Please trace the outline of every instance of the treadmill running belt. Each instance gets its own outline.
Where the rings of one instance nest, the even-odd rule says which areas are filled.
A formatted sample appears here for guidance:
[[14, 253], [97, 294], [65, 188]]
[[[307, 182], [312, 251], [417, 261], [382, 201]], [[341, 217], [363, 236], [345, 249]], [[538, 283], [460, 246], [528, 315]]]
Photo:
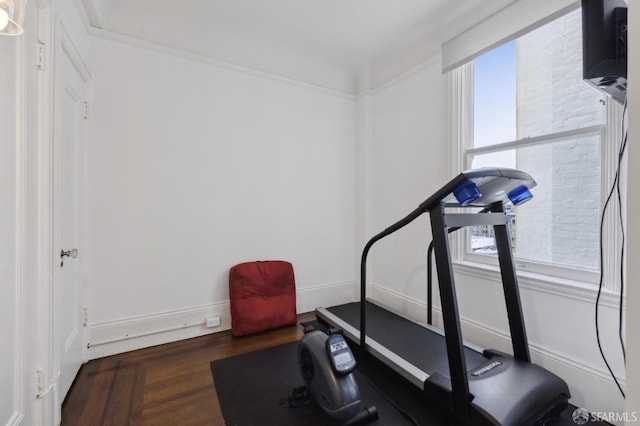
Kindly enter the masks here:
[[[417, 324], [403, 318], [372, 303], [367, 302], [367, 336], [376, 341], [429, 375], [437, 372], [444, 376], [449, 377], [449, 369], [446, 345], [444, 337]], [[360, 322], [360, 303], [356, 302], [329, 308], [327, 310], [358, 330]], [[465, 352], [467, 371], [471, 371], [486, 363], [487, 359], [477, 352], [465, 347]]]

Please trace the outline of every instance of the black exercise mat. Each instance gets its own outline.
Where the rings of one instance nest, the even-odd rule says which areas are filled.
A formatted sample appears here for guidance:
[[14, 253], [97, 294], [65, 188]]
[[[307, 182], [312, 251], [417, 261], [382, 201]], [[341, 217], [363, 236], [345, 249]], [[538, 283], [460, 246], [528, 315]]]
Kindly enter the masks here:
[[[333, 422], [314, 403], [298, 408], [289, 408], [288, 397], [294, 388], [303, 384], [297, 361], [297, 341], [287, 344], [216, 361], [210, 363], [219, 401], [227, 426], [277, 425], [282, 426], [335, 426]], [[361, 352], [351, 344], [358, 363], [354, 373], [361, 392], [363, 402], [367, 406], [375, 405], [381, 418], [371, 425], [399, 426], [412, 424], [442, 426], [458, 424], [442, 407], [435, 407], [426, 402], [423, 393], [380, 362]], [[557, 418], [548, 423], [549, 426], [576, 426], [571, 416], [575, 407], [570, 406]], [[407, 413], [414, 421], [405, 416], [401, 412]], [[599, 424], [588, 421], [588, 425]]]
[[[326, 425], [335, 425], [322, 411], [319, 407], [312, 403], [300, 408], [290, 408], [287, 399], [294, 387], [303, 384], [297, 361], [297, 341], [286, 344], [242, 355], [211, 362], [211, 368], [220, 404], [227, 426], [276, 425], [280, 426], [295, 425], [315, 426]], [[384, 385], [368, 380], [363, 374], [364, 367], [360, 361], [355, 373], [361, 392], [362, 400], [366, 406], [375, 405], [381, 418], [372, 425], [412, 425], [413, 423], [402, 414], [372, 386], [379, 387]], [[415, 419], [420, 424], [447, 424], [442, 422], [434, 423], [435, 418], [424, 414]], [[395, 396], [403, 395], [398, 389], [390, 388]]]

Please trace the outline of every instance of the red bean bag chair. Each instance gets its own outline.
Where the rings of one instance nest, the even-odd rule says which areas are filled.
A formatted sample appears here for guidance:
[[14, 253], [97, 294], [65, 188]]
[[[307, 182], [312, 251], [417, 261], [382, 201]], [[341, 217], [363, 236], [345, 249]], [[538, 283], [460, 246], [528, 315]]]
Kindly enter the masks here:
[[297, 323], [295, 279], [292, 264], [285, 261], [273, 260], [271, 261], [258, 261], [242, 263], [231, 267], [229, 273], [229, 288], [232, 332], [233, 336], [240, 336], [257, 333], [266, 330]]

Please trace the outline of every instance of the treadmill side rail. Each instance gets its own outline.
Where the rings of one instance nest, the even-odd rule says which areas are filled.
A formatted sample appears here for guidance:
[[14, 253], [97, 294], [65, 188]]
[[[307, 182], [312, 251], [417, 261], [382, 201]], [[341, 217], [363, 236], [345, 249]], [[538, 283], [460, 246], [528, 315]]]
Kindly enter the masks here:
[[[400, 356], [370, 337], [366, 339], [366, 350], [375, 356], [374, 357], [385, 364], [421, 390], [424, 389], [424, 384], [430, 375], [408, 362]], [[360, 331], [326, 309], [324, 308], [316, 308], [316, 317], [320, 320], [332, 326], [342, 328], [345, 335], [348, 339], [359, 344]]]

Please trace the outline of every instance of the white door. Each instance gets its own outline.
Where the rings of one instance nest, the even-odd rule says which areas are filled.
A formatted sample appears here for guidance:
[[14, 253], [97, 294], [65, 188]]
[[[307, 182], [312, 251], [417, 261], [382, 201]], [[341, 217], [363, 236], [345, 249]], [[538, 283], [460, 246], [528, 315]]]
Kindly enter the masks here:
[[60, 377], [59, 381], [60, 403], [64, 399], [83, 361], [85, 355], [84, 316], [84, 290], [85, 282], [82, 275], [83, 253], [84, 208], [82, 171], [84, 146], [86, 100], [86, 83], [81, 72], [68, 55], [65, 49], [61, 49], [59, 55], [57, 105], [59, 112], [57, 120], [59, 125], [55, 156], [57, 169], [54, 175], [58, 177], [57, 214], [57, 223], [59, 227], [57, 254], [61, 255], [54, 267], [60, 268], [54, 299], [57, 303], [57, 308], [59, 321], [58, 325], [60, 350]]

